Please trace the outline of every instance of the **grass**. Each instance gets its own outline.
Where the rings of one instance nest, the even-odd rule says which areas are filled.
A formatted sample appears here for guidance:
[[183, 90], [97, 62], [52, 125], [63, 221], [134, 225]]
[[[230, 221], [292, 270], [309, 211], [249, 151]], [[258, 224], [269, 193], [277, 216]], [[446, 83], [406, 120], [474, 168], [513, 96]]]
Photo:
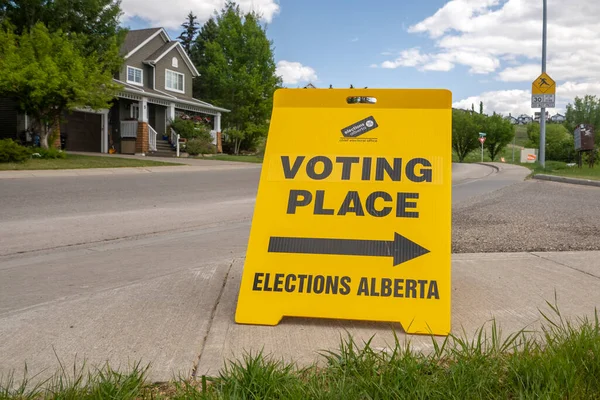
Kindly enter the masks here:
[[568, 177], [595, 180], [600, 180], [600, 161], [593, 168], [589, 168], [587, 164], [583, 164], [582, 168], [575, 166], [569, 167], [565, 162], [547, 161], [544, 169], [537, 163], [533, 174], [544, 174]]
[[[501, 162], [501, 158], [504, 157], [506, 163], [512, 163], [513, 157], [513, 147], [506, 146], [496, 157], [494, 162]], [[470, 163], [481, 162], [481, 149], [480, 147], [468, 154], [463, 161], [465, 163]], [[514, 164], [520, 164], [520, 148], [514, 148]], [[489, 152], [484, 147], [484, 153], [483, 162], [490, 162], [492, 161], [489, 155]], [[452, 149], [452, 162], [459, 162], [456, 152]]]
[[397, 336], [395, 344], [388, 352], [376, 350], [367, 342], [359, 345], [350, 338], [342, 340], [338, 351], [322, 353], [324, 365], [314, 365], [303, 368], [277, 360], [260, 352], [254, 355], [248, 354], [236, 361], [231, 361], [214, 377], [203, 376], [193, 380], [179, 379], [164, 384], [150, 384], [145, 379], [146, 368], [137, 365], [129, 372], [121, 373], [106, 366], [87, 375], [80, 370], [74, 369], [72, 378], [62, 369], [58, 375], [42, 384], [29, 388], [26, 379], [14, 389], [15, 380], [0, 380], [0, 400], [27, 399], [273, 399], [386, 399], [390, 398], [443, 399], [548, 399], [553, 398], [598, 399], [600, 388], [600, 324], [597, 311], [593, 319], [581, 318], [575, 323], [563, 317], [555, 304], [549, 304], [550, 313], [540, 312], [543, 318], [542, 329], [536, 332], [520, 331], [503, 338], [497, 323], [480, 328], [470, 340], [466, 336], [450, 335], [441, 343], [433, 340], [434, 348], [428, 354], [412, 351], [410, 344], [401, 344]]
[[215, 155], [210, 157], [206, 157], [206, 159], [225, 161], [247, 162], [252, 163], [262, 163], [264, 158], [254, 155], [234, 155], [224, 154]]
[[178, 164], [146, 160], [131, 159], [106, 156], [90, 156], [67, 154], [66, 159], [31, 159], [22, 163], [0, 163], [0, 170], [45, 170], [68, 169], [105, 168], [134, 167], [140, 167], [178, 165]]
[[515, 139], [514, 144], [519, 147], [526, 147], [526, 146], [529, 141], [529, 139], [527, 135], [527, 126], [523, 125], [516, 125], [515, 128]]

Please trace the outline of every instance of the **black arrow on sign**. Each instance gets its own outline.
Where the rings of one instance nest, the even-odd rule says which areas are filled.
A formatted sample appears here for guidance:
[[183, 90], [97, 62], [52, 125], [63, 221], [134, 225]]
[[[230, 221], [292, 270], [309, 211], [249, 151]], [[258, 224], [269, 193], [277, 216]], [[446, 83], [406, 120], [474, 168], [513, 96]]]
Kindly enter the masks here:
[[393, 265], [396, 266], [430, 252], [430, 251], [395, 232], [394, 241], [368, 240], [340, 239], [312, 238], [284, 237], [271, 237], [269, 243], [268, 252], [279, 253], [341, 255], [369, 256], [380, 257], [393, 257]]

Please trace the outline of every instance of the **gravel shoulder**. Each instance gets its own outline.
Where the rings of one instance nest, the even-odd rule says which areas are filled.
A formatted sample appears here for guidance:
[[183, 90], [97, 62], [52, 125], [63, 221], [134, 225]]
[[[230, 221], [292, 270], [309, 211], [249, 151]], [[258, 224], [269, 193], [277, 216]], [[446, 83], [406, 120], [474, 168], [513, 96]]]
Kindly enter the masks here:
[[600, 250], [600, 188], [535, 180], [528, 180], [494, 192], [472, 198], [453, 206], [453, 236], [452, 247], [453, 253], [561, 251]]

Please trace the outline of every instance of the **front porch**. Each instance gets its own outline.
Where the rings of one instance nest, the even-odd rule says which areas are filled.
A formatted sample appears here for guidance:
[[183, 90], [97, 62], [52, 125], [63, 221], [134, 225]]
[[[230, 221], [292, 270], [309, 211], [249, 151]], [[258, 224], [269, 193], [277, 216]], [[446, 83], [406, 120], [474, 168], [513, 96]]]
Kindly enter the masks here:
[[212, 143], [216, 146], [218, 152], [221, 151], [221, 109], [195, 99], [189, 100], [168, 100], [152, 96], [122, 92], [114, 103], [110, 111], [106, 152], [112, 153], [148, 155], [165, 153], [165, 149], [169, 150], [169, 146], [173, 143], [170, 122], [178, 116], [186, 115], [209, 121], [211, 128]]

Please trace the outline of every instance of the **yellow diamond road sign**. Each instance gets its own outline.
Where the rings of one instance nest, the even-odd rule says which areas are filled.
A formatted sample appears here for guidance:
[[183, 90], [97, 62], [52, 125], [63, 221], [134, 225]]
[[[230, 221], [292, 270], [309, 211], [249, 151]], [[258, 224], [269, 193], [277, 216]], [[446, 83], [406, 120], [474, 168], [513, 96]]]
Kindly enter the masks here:
[[532, 84], [532, 95], [551, 94], [555, 94], [556, 88], [555, 82], [550, 76], [543, 72]]
[[446, 335], [450, 332], [451, 284], [451, 146], [452, 95], [448, 90], [336, 89], [280, 89], [275, 93], [273, 113], [260, 180], [235, 317], [235, 322], [246, 324], [277, 325], [284, 316], [400, 322], [407, 332]]

